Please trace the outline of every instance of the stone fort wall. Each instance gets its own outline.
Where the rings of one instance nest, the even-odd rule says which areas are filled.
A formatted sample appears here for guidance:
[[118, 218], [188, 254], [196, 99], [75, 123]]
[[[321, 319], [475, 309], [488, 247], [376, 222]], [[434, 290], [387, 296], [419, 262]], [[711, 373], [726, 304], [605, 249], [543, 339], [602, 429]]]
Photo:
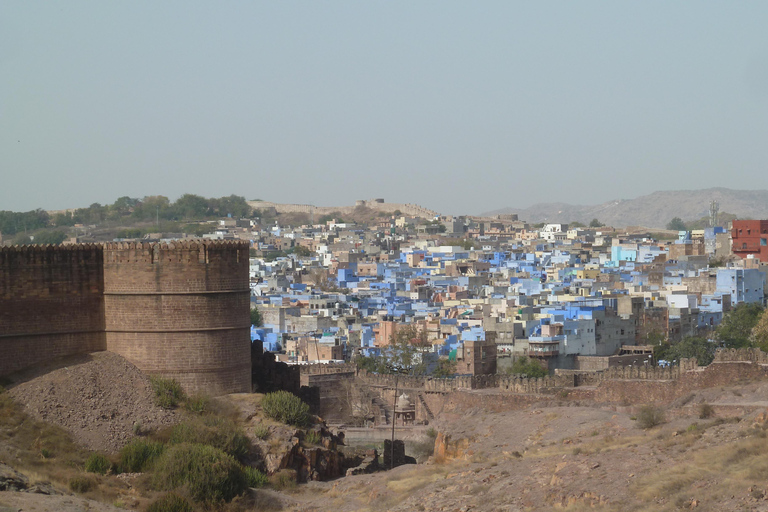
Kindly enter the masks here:
[[52, 358], [86, 352], [105, 350], [103, 290], [103, 250], [99, 245], [83, 245], [62, 247], [42, 246], [20, 246], [0, 248], [0, 376]]
[[325, 215], [329, 215], [337, 212], [344, 216], [353, 213], [355, 209], [360, 206], [366, 207], [373, 210], [391, 213], [398, 210], [404, 215], [408, 216], [430, 218], [440, 214], [436, 211], [428, 209], [418, 205], [409, 203], [387, 203], [379, 199], [363, 200], [357, 201], [355, 206], [320, 207], [307, 204], [284, 204], [265, 201], [248, 201], [249, 206], [259, 210], [272, 208], [278, 213], [302, 213], [313, 214], [317, 217]]
[[115, 351], [147, 373], [177, 379], [189, 393], [200, 391], [213, 394], [250, 391], [251, 385], [250, 336], [248, 269], [248, 245], [241, 242], [194, 241], [163, 244], [120, 243], [58, 247], [13, 247], [0, 249], [0, 375], [64, 355], [102, 350]]

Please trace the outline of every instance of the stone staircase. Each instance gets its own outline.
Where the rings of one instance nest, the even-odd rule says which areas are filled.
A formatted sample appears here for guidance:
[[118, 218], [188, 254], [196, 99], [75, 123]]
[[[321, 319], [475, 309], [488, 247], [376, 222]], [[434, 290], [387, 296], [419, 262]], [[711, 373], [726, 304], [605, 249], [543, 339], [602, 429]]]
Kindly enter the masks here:
[[432, 421], [436, 418], [435, 417], [428, 405], [422, 393], [418, 393], [418, 397], [420, 402], [422, 406], [426, 412], [428, 420]]

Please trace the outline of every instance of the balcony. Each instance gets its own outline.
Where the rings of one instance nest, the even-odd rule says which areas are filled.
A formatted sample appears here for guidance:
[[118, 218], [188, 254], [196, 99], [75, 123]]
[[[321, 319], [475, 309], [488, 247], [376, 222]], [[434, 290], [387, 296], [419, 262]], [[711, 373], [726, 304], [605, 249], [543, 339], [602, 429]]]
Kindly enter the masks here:
[[559, 346], [564, 337], [565, 336], [553, 336], [549, 337], [529, 337], [529, 356], [534, 357], [553, 357], [559, 355]]

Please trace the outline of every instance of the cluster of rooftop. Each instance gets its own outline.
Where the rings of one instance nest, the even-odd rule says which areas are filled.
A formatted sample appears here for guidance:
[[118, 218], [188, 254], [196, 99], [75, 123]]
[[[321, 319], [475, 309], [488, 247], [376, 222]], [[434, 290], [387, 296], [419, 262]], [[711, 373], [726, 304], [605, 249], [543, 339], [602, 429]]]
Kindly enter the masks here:
[[404, 326], [417, 327], [427, 368], [435, 368], [441, 358], [456, 361], [456, 374], [492, 374], [522, 355], [534, 358], [548, 369], [599, 369], [618, 364], [655, 364], [649, 340], [663, 338], [672, 341], [713, 332], [729, 309], [739, 303], [765, 303], [768, 221], [734, 221], [730, 230], [721, 227], [679, 232], [674, 240], [661, 241], [647, 232], [631, 234], [611, 228], [584, 228], [552, 223], [534, 228], [513, 215], [488, 218], [434, 216], [425, 218], [392, 215], [371, 226], [332, 221], [298, 228], [259, 224], [253, 220], [224, 219], [211, 238], [239, 238], [251, 241], [250, 277], [251, 307], [260, 311], [264, 325], [252, 327], [251, 338], [279, 359], [291, 363], [352, 360], [357, 356], [379, 357]]

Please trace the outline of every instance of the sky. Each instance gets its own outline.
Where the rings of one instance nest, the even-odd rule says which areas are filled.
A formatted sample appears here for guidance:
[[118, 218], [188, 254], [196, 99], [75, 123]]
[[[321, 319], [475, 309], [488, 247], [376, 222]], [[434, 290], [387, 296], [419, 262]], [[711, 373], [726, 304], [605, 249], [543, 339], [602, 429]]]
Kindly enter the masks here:
[[658, 190], [699, 189], [720, 186], [736, 189], [768, 189], [768, 2], [760, 1], [457, 1], [161, 1], [6, 1], [0, 2], [0, 210], [62, 209], [112, 203], [121, 196], [167, 195], [172, 201], [187, 192], [213, 198], [233, 194], [278, 202], [325, 206], [354, 204], [355, 199], [383, 198], [388, 202], [417, 203], [447, 214], [474, 214], [506, 207], [526, 207], [539, 202], [590, 204], [637, 197]]

